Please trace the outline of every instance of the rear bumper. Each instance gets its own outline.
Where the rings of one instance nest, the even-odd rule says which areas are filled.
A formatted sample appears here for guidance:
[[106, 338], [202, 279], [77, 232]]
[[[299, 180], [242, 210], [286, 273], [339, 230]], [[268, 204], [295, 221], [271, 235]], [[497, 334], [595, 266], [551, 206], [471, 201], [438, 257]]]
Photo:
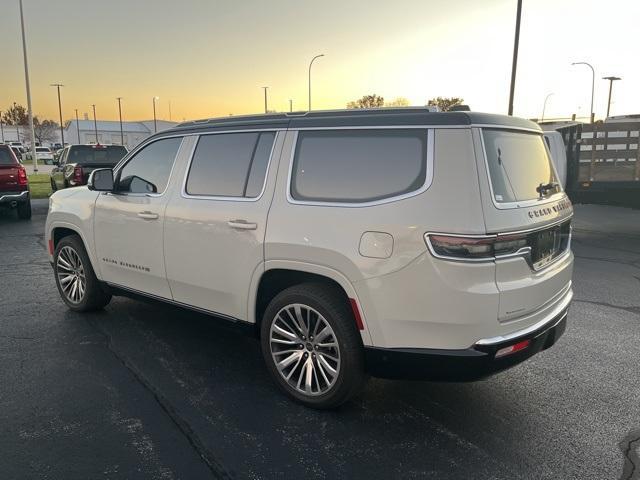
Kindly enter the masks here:
[[[431, 349], [414, 349], [365, 347], [365, 359], [368, 372], [375, 377], [398, 379], [414, 379], [438, 381], [472, 381], [484, 378], [517, 365], [539, 352], [552, 346], [565, 331], [568, 308], [564, 310], [543, 325], [534, 330], [527, 330], [501, 341], [493, 342], [478, 342], [472, 348], [457, 350]], [[525, 349], [504, 357], [496, 358], [496, 352], [505, 347], [526, 340], [530, 341], [529, 346]]]
[[12, 202], [16, 202], [20, 203], [29, 200], [30, 192], [27, 190], [20, 192], [0, 192], [0, 204], [11, 204]]

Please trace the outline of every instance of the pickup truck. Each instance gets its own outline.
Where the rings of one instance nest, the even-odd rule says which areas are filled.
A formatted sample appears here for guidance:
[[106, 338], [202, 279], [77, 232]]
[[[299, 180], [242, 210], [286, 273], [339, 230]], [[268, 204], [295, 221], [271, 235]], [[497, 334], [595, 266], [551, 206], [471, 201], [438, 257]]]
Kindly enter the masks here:
[[31, 209], [30, 194], [27, 174], [25, 168], [19, 162], [10, 146], [6, 145], [0, 145], [0, 207], [16, 208], [19, 219], [31, 219]]
[[85, 185], [90, 174], [93, 170], [103, 168], [113, 168], [126, 154], [127, 150], [124, 146], [114, 145], [104, 145], [96, 144], [94, 145], [71, 145], [64, 148], [55, 162], [55, 168], [51, 171], [50, 178], [51, 186], [53, 191], [59, 190], [70, 187]]

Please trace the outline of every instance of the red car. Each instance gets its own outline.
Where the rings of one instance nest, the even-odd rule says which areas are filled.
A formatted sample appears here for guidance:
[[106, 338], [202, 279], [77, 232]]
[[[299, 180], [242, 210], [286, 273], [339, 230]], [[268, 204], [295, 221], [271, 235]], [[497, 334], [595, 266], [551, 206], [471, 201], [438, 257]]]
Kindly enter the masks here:
[[0, 145], [0, 207], [16, 208], [20, 219], [31, 219], [31, 206], [29, 186], [26, 170], [18, 161], [9, 145]]

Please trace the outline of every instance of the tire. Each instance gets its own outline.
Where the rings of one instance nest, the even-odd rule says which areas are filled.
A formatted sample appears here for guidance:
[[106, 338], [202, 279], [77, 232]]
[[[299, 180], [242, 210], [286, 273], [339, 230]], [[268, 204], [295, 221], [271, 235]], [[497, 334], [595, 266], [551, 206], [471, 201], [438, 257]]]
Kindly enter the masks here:
[[[100, 310], [111, 301], [111, 294], [105, 292], [95, 274], [81, 239], [76, 235], [70, 235], [62, 239], [56, 247], [54, 255], [54, 274], [59, 293], [63, 300], [72, 311], [83, 312]], [[76, 287], [75, 292], [73, 285], [75, 281]]]
[[[366, 377], [364, 371], [364, 352], [360, 335], [357, 329], [353, 315], [344, 295], [338, 288], [318, 283], [305, 283], [288, 288], [278, 294], [268, 305], [261, 323], [261, 344], [263, 356], [270, 374], [283, 391], [295, 400], [309, 407], [320, 409], [334, 408], [346, 402], [360, 392]], [[296, 326], [292, 321], [296, 315], [302, 323]], [[310, 375], [310, 388], [306, 383]]]
[[31, 203], [30, 199], [25, 202], [18, 203], [17, 208], [17, 213], [19, 218], [23, 220], [27, 220], [31, 219], [32, 215]]

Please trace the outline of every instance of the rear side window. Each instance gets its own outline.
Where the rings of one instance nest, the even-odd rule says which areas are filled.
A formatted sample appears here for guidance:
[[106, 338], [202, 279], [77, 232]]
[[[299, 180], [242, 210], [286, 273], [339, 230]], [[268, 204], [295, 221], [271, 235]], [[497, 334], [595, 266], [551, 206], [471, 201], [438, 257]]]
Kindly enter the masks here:
[[359, 203], [379, 200], [404, 194], [420, 189], [426, 181], [427, 131], [422, 129], [408, 129], [364, 130], [341, 130], [303, 131], [299, 132], [294, 159], [291, 183], [291, 195], [295, 200], [348, 203]]
[[200, 137], [193, 157], [186, 184], [186, 193], [190, 195], [205, 196], [237, 197], [256, 198], [262, 192], [269, 160], [275, 136], [275, 132], [251, 132], [249, 133], [236, 133], [204, 135]]
[[121, 146], [103, 146], [99, 145], [89, 146], [80, 145], [71, 147], [67, 159], [67, 163], [76, 163], [88, 165], [91, 164], [107, 166], [114, 166], [126, 155], [127, 151], [125, 147]]
[[524, 201], [540, 198], [540, 190], [545, 196], [561, 191], [541, 134], [500, 130], [484, 129], [483, 134], [491, 183], [495, 201], [501, 203]]
[[4, 148], [0, 147], [0, 165], [14, 165], [16, 162], [9, 148]]
[[117, 187], [117, 191], [125, 193], [162, 193], [166, 189], [177, 152], [182, 141], [182, 137], [175, 137], [158, 140], [145, 146], [130, 159], [120, 171]]

